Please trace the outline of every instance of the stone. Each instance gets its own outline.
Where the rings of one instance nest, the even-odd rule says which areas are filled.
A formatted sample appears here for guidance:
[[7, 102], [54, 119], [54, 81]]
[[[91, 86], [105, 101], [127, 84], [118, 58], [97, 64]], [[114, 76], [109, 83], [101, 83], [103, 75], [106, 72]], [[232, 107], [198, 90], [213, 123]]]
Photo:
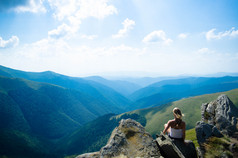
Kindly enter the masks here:
[[197, 155], [195, 146], [193, 142], [188, 140], [185, 141], [185, 144], [183, 141], [179, 140], [172, 139], [167, 136], [167, 135], [162, 134], [157, 137], [156, 141], [159, 147], [161, 154], [166, 158], [197, 158]]
[[161, 155], [158, 147], [154, 141], [151, 135], [145, 131], [145, 128], [139, 123], [131, 119], [127, 119], [127, 120], [122, 119], [120, 122], [119, 126], [113, 131], [107, 145], [100, 149], [100, 157], [108, 158], [111, 157], [119, 157], [117, 156], [124, 157], [150, 157], [159, 158]]
[[[212, 136], [220, 138], [224, 136], [225, 135], [229, 136], [233, 136], [236, 133], [237, 129], [236, 127], [237, 123], [238, 110], [228, 97], [225, 95], [220, 95], [217, 99], [209, 103], [203, 103], [201, 107], [201, 121], [197, 122], [197, 124], [195, 128], [198, 142], [199, 145], [198, 152], [199, 157], [203, 158], [205, 154], [207, 149], [205, 144], [207, 139]], [[232, 153], [233, 153], [234, 149], [234, 144], [232, 147], [232, 144], [229, 148]], [[226, 153], [222, 153], [224, 154], [219, 156], [222, 157], [229, 157]]]
[[77, 156], [76, 158], [100, 158], [99, 152], [95, 152], [91, 153], [88, 153]]
[[212, 130], [214, 126], [201, 121], [199, 122], [197, 122], [197, 124], [195, 128], [196, 132], [197, 139], [199, 144], [203, 143], [207, 140], [206, 139], [212, 136]]
[[218, 137], [219, 138], [223, 137], [223, 134], [218, 130], [216, 126], [215, 125], [212, 129], [212, 136]]
[[236, 118], [238, 114], [238, 110], [228, 97], [225, 95], [220, 95], [216, 100], [209, 103], [206, 103], [202, 104], [201, 109], [202, 121], [217, 127], [220, 131], [225, 134], [232, 135], [236, 130], [237, 119]]
[[175, 145], [170, 138], [166, 135], [161, 134], [161, 135], [157, 137], [156, 142], [157, 142], [162, 155], [167, 158], [185, 158], [183, 154], [180, 151]]
[[157, 158], [162, 158], [158, 147], [156, 143], [148, 132], [146, 132], [144, 127], [139, 123], [134, 120], [130, 119], [125, 119], [127, 120], [122, 119], [120, 122], [119, 126], [114, 129], [107, 143], [99, 152], [83, 154], [84, 155], [80, 155], [76, 158], [90, 158], [88, 157], [97, 158], [113, 158], [111, 157], [118, 158], [130, 158], [135, 157], [152, 158], [150, 157]]
[[198, 140], [198, 144], [202, 144], [203, 143], [209, 138], [212, 136], [219, 137], [219, 138], [223, 137], [223, 135], [217, 128], [217, 127], [210, 124], [208, 124], [204, 122], [200, 121], [201, 122], [197, 122], [197, 124], [195, 128], [196, 132], [197, 140]]

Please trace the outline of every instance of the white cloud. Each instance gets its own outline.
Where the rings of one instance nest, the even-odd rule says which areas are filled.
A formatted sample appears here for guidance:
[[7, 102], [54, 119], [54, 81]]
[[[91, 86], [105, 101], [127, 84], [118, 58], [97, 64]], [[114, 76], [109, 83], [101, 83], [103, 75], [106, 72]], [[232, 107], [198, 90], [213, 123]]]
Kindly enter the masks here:
[[172, 40], [171, 39], [166, 37], [166, 33], [162, 30], [156, 30], [158, 31], [154, 31], [149, 34], [145, 37], [144, 36], [143, 42], [146, 43], [161, 43], [165, 45], [168, 45], [172, 43], [174, 41]]
[[19, 6], [14, 9], [16, 12], [29, 12], [36, 13], [41, 12], [45, 13], [46, 11], [46, 9], [43, 3], [44, 3], [45, 0], [29, 0], [28, 5], [25, 5]]
[[238, 30], [234, 30], [236, 29], [233, 27], [229, 30], [224, 32], [218, 32], [216, 35], [215, 31], [216, 29], [214, 28], [210, 30], [206, 33], [206, 39], [208, 40], [217, 39], [221, 39], [225, 37], [237, 37], [238, 35]]
[[51, 38], [58, 39], [64, 37], [72, 32], [71, 28], [66, 24], [64, 23], [61, 25], [57, 27], [59, 28], [50, 31], [48, 32], [48, 36]]
[[123, 28], [118, 31], [119, 32], [111, 37], [115, 38], [120, 38], [126, 36], [129, 30], [133, 29], [134, 24], [135, 26], [135, 21], [131, 20], [127, 18], [127, 19], [124, 20], [122, 24], [123, 24]]
[[182, 33], [178, 35], [178, 38], [181, 39], [185, 39], [189, 36], [188, 35], [187, 33]]
[[198, 50], [197, 53], [200, 54], [214, 54], [216, 52], [212, 50], [211, 50], [208, 48], [202, 48]]
[[96, 39], [98, 36], [96, 35], [81, 35], [81, 38], [85, 39], [92, 40]]
[[104, 18], [109, 15], [117, 13], [117, 9], [112, 5], [110, 5], [108, 4], [109, 0], [64, 0], [58, 1], [60, 0], [48, 0], [50, 5], [55, 11], [54, 15], [56, 19], [62, 20], [66, 18], [67, 19], [72, 16], [76, 17], [76, 18], [81, 20], [90, 17], [94, 17], [100, 19]]
[[[75, 33], [78, 31], [83, 20], [90, 17], [101, 19], [105, 18], [107, 16], [117, 13], [117, 9], [112, 5], [108, 4], [110, 0], [60, 0], [62, 1], [56, 0], [48, 0], [50, 6], [54, 12], [54, 16], [57, 20], [62, 21], [64, 22], [63, 26], [59, 26], [57, 29], [50, 31], [49, 30], [49, 34], [57, 35], [55, 36], [61, 35], [58, 37], [63, 37], [63, 35], [67, 35], [69, 34], [64, 31], [69, 31], [69, 33]], [[66, 24], [69, 28], [65, 28]]]
[[3, 40], [1, 36], [0, 39], [0, 48], [7, 48], [16, 47], [19, 43], [19, 38], [17, 36], [13, 36], [8, 40]]

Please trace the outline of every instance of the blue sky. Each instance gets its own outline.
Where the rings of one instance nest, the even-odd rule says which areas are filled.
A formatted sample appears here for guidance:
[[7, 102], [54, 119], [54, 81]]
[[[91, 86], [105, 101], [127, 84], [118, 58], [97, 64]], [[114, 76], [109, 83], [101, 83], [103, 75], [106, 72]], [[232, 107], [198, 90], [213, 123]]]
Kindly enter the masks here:
[[145, 76], [170, 76], [187, 74], [194, 75], [199, 75], [212, 74], [220, 72], [238, 72], [238, 1], [234, 0], [225, 1], [223, 0], [201, 0], [197, 1], [181, 0], [93, 0], [18, 0], [0, 0], [0, 65], [27, 71], [44, 71], [49, 70], [68, 75], [75, 76], [102, 75], [106, 76], [110, 75]]

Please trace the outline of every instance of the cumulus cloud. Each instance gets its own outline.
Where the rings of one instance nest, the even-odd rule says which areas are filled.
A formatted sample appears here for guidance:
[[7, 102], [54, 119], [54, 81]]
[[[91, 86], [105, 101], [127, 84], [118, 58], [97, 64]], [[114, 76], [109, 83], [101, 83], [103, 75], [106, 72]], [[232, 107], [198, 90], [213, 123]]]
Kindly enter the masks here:
[[79, 1], [71, 0], [60, 0], [62, 1], [56, 0], [48, 0], [51, 7], [51, 8], [55, 10], [54, 17], [60, 20], [67, 18], [65, 19], [67, 19], [71, 17], [72, 16], [77, 18], [78, 19], [84, 19], [88, 17], [103, 18], [107, 16], [112, 14], [117, 13], [117, 9], [112, 5], [109, 5], [108, 2], [110, 0], [77, 0]]
[[119, 32], [111, 37], [115, 38], [120, 38], [126, 36], [129, 31], [129, 30], [133, 29], [134, 24], [135, 26], [135, 21], [131, 20], [127, 18], [127, 19], [124, 20], [122, 24], [123, 24], [123, 28], [118, 31]]
[[187, 33], [182, 33], [178, 35], [178, 38], [181, 39], [185, 39], [189, 36], [188, 35]]
[[1, 36], [0, 39], [0, 48], [7, 48], [16, 47], [19, 43], [19, 38], [17, 36], [13, 36], [8, 40], [3, 40]]
[[81, 24], [84, 19], [91, 17], [99, 19], [103, 19], [107, 16], [117, 13], [117, 9], [112, 5], [109, 4], [109, 0], [96, 0], [98, 1], [92, 0], [77, 0], [79, 1], [71, 0], [60, 0], [62, 1], [56, 0], [48, 0], [50, 6], [53, 11], [53, 15], [57, 20], [62, 21], [67, 24], [67, 28], [65, 23], [56, 29], [49, 31], [49, 35], [52, 37], [62, 37], [71, 33], [76, 33], [79, 29]]
[[31, 12], [35, 13], [42, 12], [46, 12], [46, 10], [43, 4], [45, 0], [1, 0], [0, 3], [0, 11], [8, 11], [25, 12]]
[[217, 39], [221, 39], [225, 37], [237, 37], [238, 35], [238, 30], [235, 30], [235, 29], [233, 26], [230, 30], [222, 32], [218, 32], [217, 34], [215, 33], [216, 29], [214, 28], [210, 30], [206, 33], [206, 39], [208, 40]]
[[162, 30], [156, 30], [158, 31], [154, 31], [149, 34], [148, 35], [144, 37], [143, 42], [146, 43], [161, 43], [165, 45], [168, 45], [172, 43], [174, 41], [172, 40], [171, 39], [166, 37], [166, 33]]
[[71, 29], [68, 25], [63, 23], [63, 24], [57, 27], [57, 29], [52, 30], [48, 32], [48, 36], [51, 38], [58, 39], [64, 37], [69, 34], [72, 30]]

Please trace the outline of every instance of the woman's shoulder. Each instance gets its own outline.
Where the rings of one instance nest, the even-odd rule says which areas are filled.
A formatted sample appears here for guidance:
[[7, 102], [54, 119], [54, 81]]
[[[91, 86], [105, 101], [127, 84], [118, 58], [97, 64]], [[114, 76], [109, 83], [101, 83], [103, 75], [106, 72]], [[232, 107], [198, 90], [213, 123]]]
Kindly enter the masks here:
[[173, 120], [170, 120], [169, 119], [168, 124], [172, 124], [175, 123], [175, 122], [174, 118]]

